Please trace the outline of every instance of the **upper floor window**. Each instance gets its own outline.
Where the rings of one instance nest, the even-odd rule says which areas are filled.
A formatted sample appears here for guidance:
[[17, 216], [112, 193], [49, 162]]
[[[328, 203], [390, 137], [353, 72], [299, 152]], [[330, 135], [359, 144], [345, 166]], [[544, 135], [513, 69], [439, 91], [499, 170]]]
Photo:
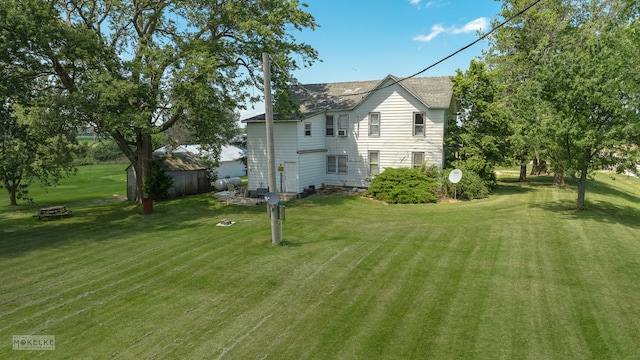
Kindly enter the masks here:
[[414, 113], [413, 116], [413, 136], [425, 136], [425, 114], [423, 113]]
[[334, 116], [332, 115], [327, 115], [326, 117], [325, 124], [325, 128], [326, 130], [325, 135], [328, 136], [335, 136], [334, 129]]
[[379, 136], [380, 134], [380, 114], [378, 113], [370, 113], [369, 116], [369, 136]]
[[342, 136], [343, 137], [348, 136], [349, 116], [346, 114], [342, 114], [338, 116], [338, 136]]
[[304, 125], [304, 136], [307, 137], [311, 137], [311, 133], [312, 125], [310, 122], [305, 122]]

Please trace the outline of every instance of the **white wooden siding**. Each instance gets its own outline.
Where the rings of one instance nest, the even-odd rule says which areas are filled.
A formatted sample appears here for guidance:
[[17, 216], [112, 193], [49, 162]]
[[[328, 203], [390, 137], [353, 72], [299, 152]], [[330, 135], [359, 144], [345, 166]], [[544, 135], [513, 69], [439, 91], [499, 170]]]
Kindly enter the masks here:
[[[301, 151], [322, 149], [325, 145], [325, 120], [324, 115], [320, 114], [303, 120], [298, 123], [298, 135], [299, 141], [297, 150]], [[306, 138], [305, 134], [305, 123], [311, 123], [311, 136]]]
[[298, 172], [299, 170], [298, 192], [302, 192], [306, 188], [312, 185], [319, 189], [323, 183], [326, 183], [326, 157], [327, 153], [323, 151], [307, 153], [299, 154]]
[[[388, 167], [411, 167], [412, 152], [423, 152], [428, 165], [443, 166], [443, 139], [448, 111], [443, 109], [430, 109], [401, 86], [397, 84], [390, 87], [376, 91], [355, 109], [349, 112], [349, 124], [347, 137], [325, 137], [325, 114], [320, 114], [301, 121], [281, 123], [276, 122], [274, 129], [274, 137], [276, 152], [276, 166], [289, 162], [296, 162], [298, 171], [298, 192], [302, 192], [304, 188], [313, 185], [319, 188], [322, 184], [366, 187], [370, 178], [368, 152], [379, 151], [379, 172]], [[249, 190], [268, 185], [266, 153], [266, 132], [264, 123], [247, 123], [248, 166]], [[327, 157], [331, 155], [348, 155], [347, 174], [327, 174]], [[416, 111], [425, 114], [425, 136], [413, 136], [413, 115]], [[369, 115], [372, 111], [380, 114], [379, 136], [369, 137]], [[331, 112], [334, 116], [334, 130], [337, 135], [338, 115], [346, 112]], [[312, 133], [310, 137], [305, 137], [305, 123], [311, 123]]]
[[[445, 111], [441, 109], [429, 109], [400, 86], [396, 85], [378, 91], [373, 94], [350, 114], [350, 133], [348, 138], [327, 138], [328, 155], [344, 153], [348, 155], [348, 176], [328, 174], [329, 183], [340, 183], [344, 181], [351, 186], [367, 186], [366, 178], [370, 178], [368, 166], [368, 151], [379, 151], [379, 166], [381, 171], [388, 167], [411, 167], [411, 152], [423, 152], [428, 165], [432, 164], [441, 167], [443, 163], [443, 140], [445, 124]], [[415, 112], [425, 113], [425, 136], [413, 136], [413, 116]], [[380, 114], [379, 136], [369, 137], [369, 115], [372, 111]]]
[[[248, 187], [251, 190], [261, 187], [268, 187], [268, 169], [267, 158], [266, 127], [265, 123], [248, 123], [246, 127], [247, 131], [247, 165]], [[281, 165], [284, 166], [284, 162], [298, 162], [297, 145], [298, 141], [297, 134], [297, 128], [298, 122], [275, 122], [273, 131], [274, 137], [275, 163], [276, 168]], [[276, 178], [280, 175], [276, 172]]]

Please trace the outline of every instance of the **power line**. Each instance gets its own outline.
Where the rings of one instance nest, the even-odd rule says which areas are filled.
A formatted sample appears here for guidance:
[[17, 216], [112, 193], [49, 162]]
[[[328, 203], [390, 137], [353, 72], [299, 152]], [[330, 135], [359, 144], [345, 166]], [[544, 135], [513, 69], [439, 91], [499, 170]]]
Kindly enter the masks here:
[[[531, 8], [543, 0], [536, 0], [512, 16], [502, 22], [488, 32], [482, 35], [477, 39], [452, 53], [421, 70], [409, 76], [395, 80], [391, 83], [385, 86], [371, 90], [346, 95], [335, 95], [338, 97], [364, 95], [390, 87], [401, 82], [415, 77], [423, 73], [467, 49], [486, 38], [494, 32], [505, 25], [523, 14]], [[298, 86], [304, 90], [310, 92], [314, 92], [316, 91], [310, 90], [299, 84]]]

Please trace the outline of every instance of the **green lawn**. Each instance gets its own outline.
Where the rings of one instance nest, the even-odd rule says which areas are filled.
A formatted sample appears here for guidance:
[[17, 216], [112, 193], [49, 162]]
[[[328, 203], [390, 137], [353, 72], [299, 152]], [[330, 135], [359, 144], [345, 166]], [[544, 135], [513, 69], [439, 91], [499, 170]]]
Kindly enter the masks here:
[[[0, 358], [41, 358], [284, 359], [521, 359], [635, 359], [640, 355], [640, 180], [619, 175], [598, 174], [587, 186], [587, 211], [574, 212], [576, 190], [551, 188], [549, 178], [537, 177], [525, 184], [515, 182], [518, 173], [501, 174], [500, 189], [488, 199], [466, 202], [419, 205], [387, 205], [366, 199], [346, 196], [313, 196], [287, 204], [283, 233], [285, 246], [271, 247], [269, 222], [264, 208], [219, 204], [210, 194], [155, 204], [153, 215], [143, 215], [140, 207], [121, 200], [125, 192], [124, 165], [81, 167], [80, 174], [47, 193], [32, 192], [38, 206], [64, 204], [74, 211], [71, 218], [46, 220], [31, 218], [36, 208], [0, 206]], [[12, 335], [55, 335], [56, 349], [52, 351], [12, 351]], [[237, 222], [232, 227], [215, 227], [223, 217]]]

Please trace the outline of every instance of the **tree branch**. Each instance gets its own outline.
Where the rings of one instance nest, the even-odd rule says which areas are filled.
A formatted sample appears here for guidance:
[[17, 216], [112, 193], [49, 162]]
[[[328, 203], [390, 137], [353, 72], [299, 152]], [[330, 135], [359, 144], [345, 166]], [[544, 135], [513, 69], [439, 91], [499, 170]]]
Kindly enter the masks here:
[[167, 130], [173, 126], [177, 121], [181, 119], [184, 114], [184, 108], [180, 105], [176, 110], [176, 111], [167, 122], [163, 123], [162, 125], [158, 127], [158, 132], [163, 132]]

